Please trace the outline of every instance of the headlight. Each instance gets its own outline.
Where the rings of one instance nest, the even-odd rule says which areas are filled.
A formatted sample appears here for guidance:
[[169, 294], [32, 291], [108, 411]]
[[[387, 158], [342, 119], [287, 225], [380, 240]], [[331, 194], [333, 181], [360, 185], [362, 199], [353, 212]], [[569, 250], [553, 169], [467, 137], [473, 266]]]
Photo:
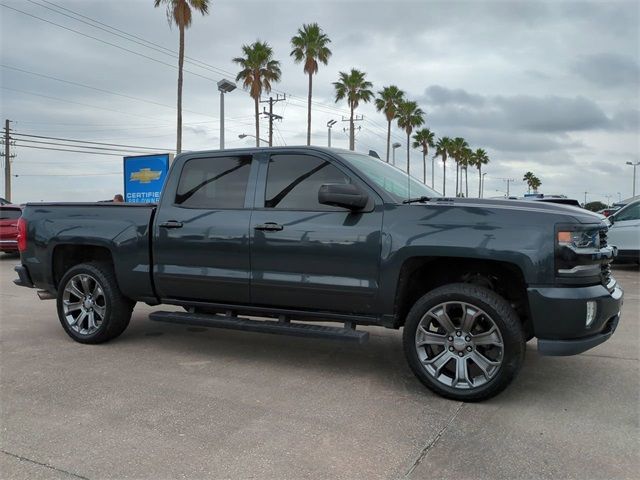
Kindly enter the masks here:
[[571, 231], [565, 230], [559, 230], [557, 233], [557, 240], [558, 246], [567, 247], [574, 249], [586, 249], [593, 248], [595, 249], [600, 248], [600, 240], [599, 229], [594, 230], [590, 229], [588, 230], [575, 230]]
[[601, 246], [600, 230], [604, 227], [600, 225], [567, 224], [556, 226], [556, 275], [567, 280], [580, 278], [586, 281], [596, 281], [600, 274], [601, 266], [600, 250]]

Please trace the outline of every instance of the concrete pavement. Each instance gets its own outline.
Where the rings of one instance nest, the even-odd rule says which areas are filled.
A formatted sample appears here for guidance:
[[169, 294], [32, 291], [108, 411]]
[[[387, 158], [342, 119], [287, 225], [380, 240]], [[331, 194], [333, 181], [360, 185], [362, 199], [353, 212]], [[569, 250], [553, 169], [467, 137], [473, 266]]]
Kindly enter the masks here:
[[640, 276], [637, 269], [616, 269], [615, 274], [627, 292], [622, 321], [612, 340], [580, 356], [565, 358], [539, 357], [531, 341], [523, 370], [506, 392], [481, 404], [464, 404], [443, 399], [425, 390], [409, 370], [402, 354], [400, 332], [371, 327], [371, 342], [359, 346], [309, 339], [158, 324], [146, 319], [153, 308], [137, 305], [130, 327], [118, 340], [97, 347], [71, 342], [58, 324], [54, 301], [38, 301], [34, 291], [12, 285], [14, 259], [0, 257], [0, 403], [1, 434], [0, 473], [3, 478], [249, 478], [272, 479], [327, 478], [363, 479], [390, 478], [637, 478], [639, 459], [639, 370]]

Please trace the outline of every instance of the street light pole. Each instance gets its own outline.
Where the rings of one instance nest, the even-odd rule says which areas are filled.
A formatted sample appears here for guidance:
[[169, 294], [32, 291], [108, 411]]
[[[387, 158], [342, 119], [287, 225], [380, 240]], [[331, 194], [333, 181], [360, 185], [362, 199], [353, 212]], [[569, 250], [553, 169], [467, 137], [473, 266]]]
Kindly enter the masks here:
[[225, 132], [224, 127], [224, 94], [233, 91], [236, 87], [235, 83], [225, 79], [223, 79], [217, 82], [218, 89], [220, 92], [220, 150], [224, 149], [225, 138], [224, 135]]
[[332, 128], [337, 122], [336, 120], [332, 119], [331, 120], [327, 122], [328, 134], [328, 147], [331, 148], [331, 142]]
[[395, 161], [395, 152], [397, 148], [401, 147], [401, 144], [398, 142], [394, 142], [392, 145], [392, 162], [395, 167], [396, 162]]
[[481, 183], [481, 193], [480, 198], [483, 198], [484, 192], [484, 184], [485, 180], [484, 178], [487, 173], [488, 172], [486, 172], [482, 174]]
[[255, 135], [242, 133], [238, 135], [238, 138], [243, 139], [247, 137], [257, 138], [259, 141], [260, 142], [266, 143], [267, 145], [269, 144], [268, 140], [256, 137]]
[[633, 185], [632, 196], [635, 197], [636, 195], [636, 168], [639, 164], [640, 166], [640, 161], [635, 163], [631, 162], [626, 162], [627, 165], [629, 165], [633, 166]]

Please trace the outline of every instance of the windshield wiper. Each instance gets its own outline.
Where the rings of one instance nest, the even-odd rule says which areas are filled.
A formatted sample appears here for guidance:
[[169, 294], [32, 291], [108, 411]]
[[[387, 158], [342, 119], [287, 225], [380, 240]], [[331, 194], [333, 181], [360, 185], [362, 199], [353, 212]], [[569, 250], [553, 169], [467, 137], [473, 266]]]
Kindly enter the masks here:
[[418, 203], [424, 203], [430, 201], [431, 197], [422, 196], [420, 197], [413, 198], [407, 199], [402, 201], [403, 204]]

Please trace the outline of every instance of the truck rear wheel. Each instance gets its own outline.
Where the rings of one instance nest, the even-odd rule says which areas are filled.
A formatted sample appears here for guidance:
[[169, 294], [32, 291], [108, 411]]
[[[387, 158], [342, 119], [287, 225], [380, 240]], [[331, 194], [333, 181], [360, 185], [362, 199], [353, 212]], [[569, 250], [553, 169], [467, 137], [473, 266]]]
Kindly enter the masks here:
[[60, 281], [57, 296], [57, 307], [59, 319], [66, 333], [74, 340], [81, 343], [92, 344], [103, 343], [120, 335], [128, 326], [135, 303], [122, 295], [117, 284], [113, 270], [109, 264], [96, 262], [76, 265], [68, 270]]
[[525, 355], [525, 342], [523, 328], [516, 313], [506, 300], [491, 290], [476, 285], [459, 283], [447, 285], [436, 289], [423, 296], [414, 304], [407, 317], [403, 334], [404, 351], [411, 369], [421, 382], [433, 391], [445, 397], [463, 401], [477, 401], [491, 398], [506, 388], [520, 370]]

